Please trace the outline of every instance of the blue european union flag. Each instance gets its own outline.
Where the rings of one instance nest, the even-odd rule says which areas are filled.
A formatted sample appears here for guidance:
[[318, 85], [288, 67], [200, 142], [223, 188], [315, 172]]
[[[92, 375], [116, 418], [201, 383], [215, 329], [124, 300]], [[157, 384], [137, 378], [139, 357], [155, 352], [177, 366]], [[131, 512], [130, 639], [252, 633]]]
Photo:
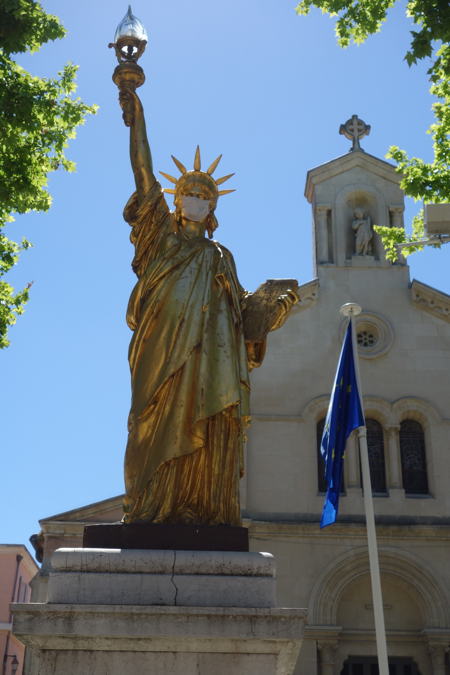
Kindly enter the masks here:
[[362, 409], [356, 374], [353, 349], [351, 320], [349, 321], [342, 347], [330, 402], [325, 422], [321, 445], [321, 453], [325, 463], [325, 475], [327, 486], [327, 492], [320, 525], [321, 529], [335, 522], [337, 516], [345, 448], [347, 439], [353, 430], [365, 425], [364, 414]]

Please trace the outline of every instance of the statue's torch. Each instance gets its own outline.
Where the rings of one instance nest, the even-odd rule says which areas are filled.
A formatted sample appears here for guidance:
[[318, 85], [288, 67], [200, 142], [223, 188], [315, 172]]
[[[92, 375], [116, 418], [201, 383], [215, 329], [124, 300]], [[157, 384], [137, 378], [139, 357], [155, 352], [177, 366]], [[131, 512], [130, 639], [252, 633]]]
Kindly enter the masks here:
[[[145, 79], [144, 70], [136, 63], [143, 53], [147, 44], [148, 39], [146, 31], [140, 20], [132, 14], [131, 6], [129, 6], [127, 13], [117, 27], [114, 38], [114, 42], [107, 46], [114, 47], [119, 64], [115, 69], [112, 78], [122, 94], [129, 90], [134, 91], [144, 83]], [[126, 125], [130, 126], [130, 120], [124, 110], [124, 120]]]

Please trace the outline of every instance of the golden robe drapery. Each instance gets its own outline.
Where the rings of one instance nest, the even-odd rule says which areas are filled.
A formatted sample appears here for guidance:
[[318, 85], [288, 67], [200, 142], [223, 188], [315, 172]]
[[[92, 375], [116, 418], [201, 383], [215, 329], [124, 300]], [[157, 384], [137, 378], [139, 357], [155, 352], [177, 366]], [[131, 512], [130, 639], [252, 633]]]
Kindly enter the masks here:
[[159, 185], [156, 181], [140, 207], [128, 208], [127, 218], [132, 226], [131, 240], [135, 246], [134, 269], [139, 278], [130, 298], [127, 315], [128, 326], [134, 331], [129, 350], [132, 388], [132, 401], [129, 419], [129, 434], [125, 460], [125, 480], [124, 521], [191, 522], [198, 524], [240, 524], [238, 489], [242, 469], [243, 429], [249, 416], [249, 388], [247, 359], [242, 326], [241, 307], [243, 291], [239, 284], [231, 253], [219, 244], [204, 237], [189, 238], [177, 228], [174, 214], [169, 211]]

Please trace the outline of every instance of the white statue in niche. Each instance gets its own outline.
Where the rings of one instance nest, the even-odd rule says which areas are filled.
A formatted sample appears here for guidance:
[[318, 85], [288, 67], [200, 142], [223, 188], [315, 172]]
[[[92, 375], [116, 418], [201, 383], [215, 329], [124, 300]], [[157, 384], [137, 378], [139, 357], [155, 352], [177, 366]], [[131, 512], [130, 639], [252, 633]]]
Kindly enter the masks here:
[[354, 212], [352, 224], [352, 228], [355, 233], [355, 253], [358, 255], [371, 255], [372, 251], [371, 243], [373, 238], [373, 232], [371, 226], [370, 216], [365, 214], [364, 210], [358, 207]]

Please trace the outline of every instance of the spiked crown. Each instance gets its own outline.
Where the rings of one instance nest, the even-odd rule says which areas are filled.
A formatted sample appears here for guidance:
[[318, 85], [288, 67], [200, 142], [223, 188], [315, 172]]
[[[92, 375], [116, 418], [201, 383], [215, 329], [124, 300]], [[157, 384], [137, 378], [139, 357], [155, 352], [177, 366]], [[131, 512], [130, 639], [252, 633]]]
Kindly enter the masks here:
[[173, 188], [164, 188], [163, 191], [169, 194], [178, 195], [188, 191], [190, 186], [197, 186], [205, 196], [216, 204], [218, 197], [236, 191], [232, 189], [228, 190], [219, 190], [217, 187], [223, 183], [234, 175], [234, 173], [215, 179], [212, 176], [221, 159], [222, 155], [219, 155], [209, 167], [206, 172], [201, 171], [201, 164], [200, 149], [197, 145], [194, 161], [194, 169], [189, 172], [186, 168], [177, 158], [172, 155], [172, 159], [182, 175], [178, 179], [167, 173], [160, 171], [159, 173], [176, 186]]

